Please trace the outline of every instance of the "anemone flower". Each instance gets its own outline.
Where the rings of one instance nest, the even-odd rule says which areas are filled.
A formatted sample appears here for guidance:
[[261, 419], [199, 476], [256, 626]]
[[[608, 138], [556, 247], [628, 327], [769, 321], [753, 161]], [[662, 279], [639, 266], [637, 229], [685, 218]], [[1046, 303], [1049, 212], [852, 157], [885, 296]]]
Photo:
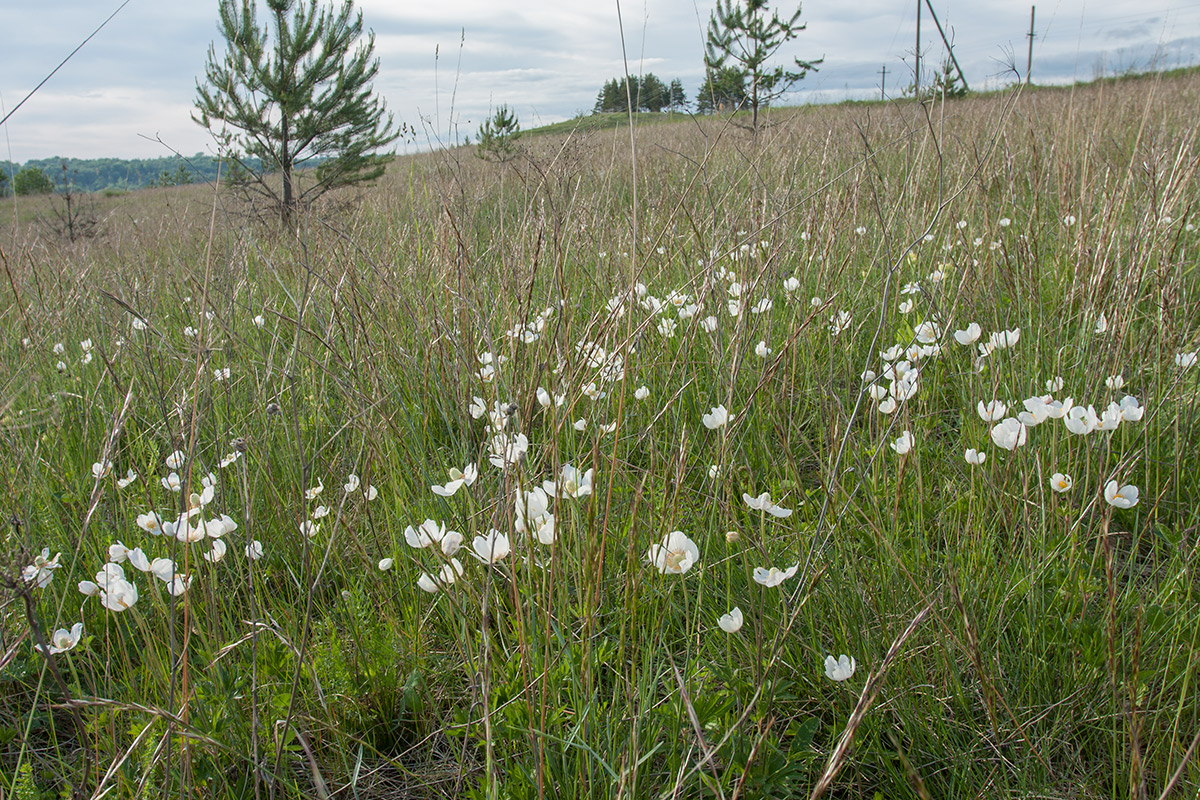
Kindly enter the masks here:
[[702, 415], [702, 422], [705, 427], [711, 430], [726, 427], [730, 421], [734, 420], [734, 415], [730, 414], [724, 405], [722, 404], [712, 408], [709, 412]]
[[990, 434], [993, 441], [998, 447], [1011, 451], [1025, 444], [1027, 439], [1027, 428], [1018, 419], [1010, 417], [1003, 420], [991, 429]]
[[903, 456], [911, 452], [915, 442], [913, 435], [909, 430], [906, 430], [889, 445], [897, 454]]
[[445, 485], [431, 485], [431, 490], [434, 494], [444, 497], [452, 497], [461, 486], [470, 486], [475, 482], [478, 472], [475, 463], [469, 463], [461, 470], [452, 467], [449, 472], [450, 479]]
[[739, 607], [735, 607], [727, 613], [721, 616], [718, 620], [718, 624], [721, 629], [727, 633], [735, 633], [741, 629], [744, 623], [744, 616]]
[[967, 463], [976, 466], [982, 465], [986, 459], [986, 453], [980, 451], [974, 448], [968, 448], [965, 452], [965, 456], [964, 457]]
[[49, 548], [43, 548], [40, 554], [35, 557], [33, 563], [25, 567], [22, 571], [22, 577], [25, 582], [34, 584], [39, 588], [45, 588], [52, 582], [55, 570], [61, 568], [59, 561], [62, 553], [57, 553], [53, 558], [49, 558]]
[[780, 570], [773, 566], [768, 568], [756, 567], [753, 572], [753, 577], [754, 581], [768, 588], [780, 586], [785, 581], [794, 576], [798, 570], [799, 565], [798, 562], [785, 570]]
[[699, 550], [695, 542], [680, 531], [672, 531], [664, 537], [663, 543], [651, 545], [647, 553], [648, 560], [657, 568], [660, 573], [683, 574], [699, 561]]
[[1073, 478], [1068, 474], [1057, 472], [1051, 476], [1050, 483], [1051, 489], [1058, 493], [1064, 493], [1070, 490], [1073, 486]]
[[845, 681], [853, 675], [856, 669], [856, 663], [854, 658], [842, 653], [836, 660], [833, 655], [827, 655], [824, 664], [827, 677], [837, 682]]
[[953, 335], [956, 341], [961, 345], [968, 346], [974, 343], [980, 338], [982, 331], [980, 326], [977, 322], [972, 322], [964, 329], [954, 331]]
[[577, 499], [591, 495], [593, 491], [593, 469], [582, 472], [569, 463], [562, 466], [560, 478], [557, 482], [548, 480], [543, 483], [543, 488], [547, 495]]
[[763, 511], [777, 518], [785, 518], [789, 516], [793, 513], [792, 509], [785, 508], [774, 503], [771, 498], [769, 492], [764, 492], [756, 497], [754, 497], [747, 493], [743, 493], [742, 498], [745, 503], [752, 509]]
[[1131, 485], [1120, 486], [1117, 481], [1113, 480], [1107, 483], [1104, 492], [1105, 500], [1111, 505], [1117, 508], [1126, 509], [1136, 506], [1139, 501], [1139, 490], [1137, 486]]
[[473, 554], [481, 561], [486, 564], [494, 564], [506, 558], [511, 553], [511, 547], [509, 539], [505, 534], [496, 529], [491, 529], [484, 535], [479, 535], [475, 537], [472, 543]]
[[55, 630], [51, 637], [47, 650], [48, 654], [56, 654], [68, 651], [74, 648], [78, 643], [83, 633], [83, 622], [76, 622], [69, 631], [65, 629], [59, 629]]
[[996, 422], [1004, 418], [1008, 410], [1006, 404], [999, 400], [994, 399], [985, 404], [983, 401], [979, 401], [976, 409], [979, 416], [984, 422]]

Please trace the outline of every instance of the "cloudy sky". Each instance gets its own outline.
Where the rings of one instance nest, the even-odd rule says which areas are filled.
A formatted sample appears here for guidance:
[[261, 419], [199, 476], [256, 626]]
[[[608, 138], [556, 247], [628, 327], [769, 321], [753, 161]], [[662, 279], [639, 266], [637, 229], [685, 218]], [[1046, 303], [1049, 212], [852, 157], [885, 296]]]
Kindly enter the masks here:
[[[492, 106], [504, 103], [515, 109], [524, 128], [569, 118], [590, 109], [603, 82], [624, 72], [617, 0], [437, 0], [433, 2], [357, 0], [367, 27], [374, 30], [381, 67], [376, 86], [395, 116], [419, 130], [419, 141], [403, 146], [411, 149], [473, 133]], [[133, 0], [6, 122], [0, 142], [0, 159], [19, 161], [53, 156], [146, 158], [211, 150], [211, 137], [190, 119], [196, 76], [202, 73], [209, 46], [217, 37], [217, 0]], [[1200, 63], [1200, 0], [1053, 0], [1037, 4], [1033, 58], [1034, 82], [1059, 83], [1127, 70]], [[809, 29], [787, 47], [786, 57], [825, 58], [819, 72], [809, 75], [787, 99], [797, 104], [878, 95], [884, 65], [889, 96], [911, 83], [918, 0], [806, 0], [802, 17]], [[0, 4], [0, 101], [5, 115], [120, 4], [122, 0], [8, 0]], [[653, 72], [665, 80], [680, 78], [692, 98], [703, 77], [703, 33], [715, 0], [622, 0], [620, 6], [630, 73]], [[1012, 82], [1011, 62], [1024, 72], [1031, 5], [1010, 0], [937, 0], [933, 5], [973, 89]], [[935, 64], [945, 53], [928, 12], [922, 20], [922, 48]]]

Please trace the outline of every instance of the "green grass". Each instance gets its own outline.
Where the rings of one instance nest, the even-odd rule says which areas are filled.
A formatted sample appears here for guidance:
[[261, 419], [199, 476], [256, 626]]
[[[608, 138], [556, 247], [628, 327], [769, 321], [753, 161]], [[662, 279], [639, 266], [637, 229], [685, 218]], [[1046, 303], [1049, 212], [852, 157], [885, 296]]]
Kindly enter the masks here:
[[[778, 114], [757, 141], [720, 119], [637, 127], [634, 154], [625, 129], [523, 138], [523, 157], [499, 166], [454, 150], [399, 159], [378, 186], [312, 211], [294, 237], [246, 223], [236, 195], [194, 186], [103, 199], [99, 236], [70, 245], [47, 235], [34, 204], [4, 205], [0, 359], [0, 495], [7, 520], [0, 679], [0, 779], [5, 793], [317, 797], [1193, 797], [1199, 788], [1197, 699], [1198, 368], [1174, 362], [1198, 347], [1195, 72], [1054, 93], [1006, 94], [942, 105], [845, 106]], [[975, 404], [999, 398], [1017, 413], [1057, 375], [1075, 402], [1098, 410], [1130, 393], [1145, 408], [1144, 418], [1080, 437], [1050, 418], [1012, 453], [995, 445]], [[117, 613], [76, 589], [103, 567], [116, 540], [193, 576], [182, 598], [125, 562], [138, 602]], [[943, 351], [923, 357], [915, 396], [882, 415], [860, 376], [937, 317]], [[220, 563], [204, 560], [214, 545], [146, 534], [135, 520], [150, 509], [173, 521], [211, 470], [218, 487], [204, 514], [236, 520]], [[565, 463], [595, 471], [591, 495], [552, 502], [554, 545], [518, 531], [515, 496], [556, 478]], [[416, 586], [422, 573], [441, 574], [447, 558], [406, 544], [406, 529], [429, 517], [464, 535], [461, 578], [431, 595]], [[648, 551], [677, 529], [694, 541], [700, 558], [683, 574], [659, 574]], [[988, 334], [1020, 327], [1020, 341], [983, 359], [951, 336], [973, 320]], [[487, 461], [498, 423], [530, 441], [524, 460], [502, 471]], [[474, 538], [494, 528], [512, 537], [512, 553], [494, 569], [467, 555]], [[49, 585], [37, 589], [19, 575], [43, 548], [63, 553]], [[32, 644], [81, 620], [83, 641], [46, 660]], [[447, 499], [429, 490], [471, 462], [480, 476]], [[1110, 479], [1140, 488], [1137, 506], [1117, 509], [1103, 498]], [[843, 683], [825, 677], [824, 658], [852, 654], [858, 670]], [[750, 509], [741, 496], [765, 493], [794, 513], [781, 519]], [[160, 485], [174, 450], [186, 452], [180, 495]], [[755, 567], [798, 568], [779, 588], [756, 583]], [[735, 416], [713, 431], [700, 420], [720, 403]], [[728, 635], [717, 620], [736, 605], [746, 621]], [[916, 444], [906, 457], [888, 446], [908, 429]], [[1069, 493], [1051, 491], [1053, 472], [1072, 475]], [[987, 452], [981, 467], [964, 462], [967, 447]], [[835, 335], [829, 319], [844, 310], [851, 322]], [[91, 466], [106, 459], [114, 471], [97, 480]], [[542, 407], [539, 386], [566, 401]], [[472, 417], [473, 397], [498, 416]]]

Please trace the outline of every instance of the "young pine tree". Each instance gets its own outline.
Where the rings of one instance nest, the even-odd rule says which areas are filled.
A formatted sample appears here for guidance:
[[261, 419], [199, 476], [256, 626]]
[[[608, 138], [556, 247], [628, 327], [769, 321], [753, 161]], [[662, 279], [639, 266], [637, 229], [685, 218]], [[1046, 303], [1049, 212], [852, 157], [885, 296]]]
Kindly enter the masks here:
[[[251, 187], [275, 206], [285, 226], [295, 223], [295, 209], [331, 189], [381, 177], [390, 155], [376, 155], [376, 151], [395, 141], [406, 129], [396, 129], [382, 101], [373, 95], [371, 83], [378, 71], [379, 61], [373, 57], [374, 33], [361, 42], [362, 15], [354, 12], [352, 0], [344, 0], [336, 10], [314, 0], [267, 0], [269, 24], [259, 25], [256, 0], [219, 0], [219, 23], [226, 50], [222, 56], [211, 45], [203, 83], [198, 80], [194, 119], [217, 135], [225, 152], [242, 154], [241, 165]], [[296, 170], [310, 163], [316, 167], [310, 179], [301, 184]], [[278, 172], [282, 182], [279, 190], [265, 175]]]

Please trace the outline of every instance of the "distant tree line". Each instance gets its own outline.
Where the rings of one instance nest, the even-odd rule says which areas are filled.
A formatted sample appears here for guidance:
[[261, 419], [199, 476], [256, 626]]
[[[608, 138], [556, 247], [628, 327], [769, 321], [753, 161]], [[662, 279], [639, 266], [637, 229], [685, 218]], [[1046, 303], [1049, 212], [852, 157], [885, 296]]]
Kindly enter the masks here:
[[[696, 95], [694, 108], [697, 113], [748, 111], [751, 117], [748, 127], [756, 133], [759, 128], [759, 113], [785, 94], [810, 71], [816, 70], [821, 61], [795, 58], [790, 67], [774, 62], [781, 48], [806, 29], [800, 22], [800, 8], [782, 17], [768, 7], [768, 0], [718, 0], [709, 22], [704, 60], [705, 79]], [[614, 78], [605, 83], [596, 100], [594, 112], [624, 112], [632, 105], [634, 111], [647, 112], [688, 109], [689, 105], [680, 80], [673, 80], [669, 87], [651, 73], [641, 76]]]
[[594, 108], [595, 113], [627, 112], [632, 98], [633, 112], [646, 112], [655, 113], [667, 110], [684, 110], [687, 106], [687, 100], [681, 81], [677, 79], [672, 80], [669, 86], [651, 72], [641, 76], [631, 76], [611, 79], [605, 83], [598, 95]]
[[[46, 193], [55, 190], [56, 182], [52, 177], [69, 172], [73, 191], [86, 193], [110, 190], [124, 191], [159, 186], [216, 181], [218, 170], [217, 159], [202, 153], [186, 159], [176, 156], [151, 159], [120, 159], [116, 158], [82, 159], [54, 157], [19, 163], [0, 161], [0, 170], [4, 177], [0, 181], [0, 197], [7, 193], [30, 194]], [[221, 169], [224, 176], [228, 171], [230, 166], [224, 165]]]

